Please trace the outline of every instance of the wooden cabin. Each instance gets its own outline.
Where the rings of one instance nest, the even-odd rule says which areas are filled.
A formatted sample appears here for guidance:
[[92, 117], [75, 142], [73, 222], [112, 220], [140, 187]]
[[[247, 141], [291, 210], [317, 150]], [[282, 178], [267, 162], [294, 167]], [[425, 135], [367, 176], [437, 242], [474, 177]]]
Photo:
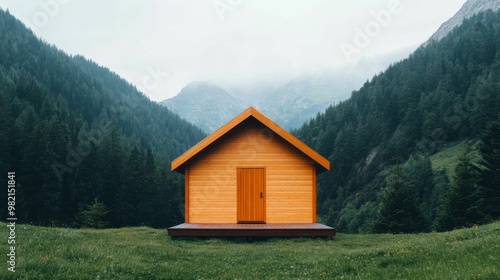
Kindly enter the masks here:
[[[333, 236], [336, 230], [316, 223], [316, 175], [330, 169], [330, 162], [252, 107], [250, 107], [232, 120], [173, 161], [171, 165], [172, 170], [185, 175], [185, 223], [169, 229], [169, 236], [210, 236], [235, 235], [239, 236], [266, 235], [308, 235]], [[286, 228], [316, 229], [315, 234], [299, 233], [293, 234], [293, 230], [285, 231]]]

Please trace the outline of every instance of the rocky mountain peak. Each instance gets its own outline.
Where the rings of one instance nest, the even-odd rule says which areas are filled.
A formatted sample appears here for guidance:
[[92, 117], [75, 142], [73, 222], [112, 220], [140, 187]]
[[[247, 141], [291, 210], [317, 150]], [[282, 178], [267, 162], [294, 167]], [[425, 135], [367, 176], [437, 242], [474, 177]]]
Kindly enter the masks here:
[[218, 86], [210, 82], [204, 81], [193, 81], [186, 85], [180, 92], [176, 98], [188, 98], [195, 97], [197, 98], [211, 96], [222, 96], [227, 95], [226, 91]]
[[443, 38], [456, 27], [462, 24], [463, 20], [471, 17], [476, 14], [490, 9], [495, 11], [500, 9], [500, 0], [468, 0], [456, 14], [451, 18], [440, 26], [440, 27], [430, 38], [427, 42], [434, 41], [438, 41]]

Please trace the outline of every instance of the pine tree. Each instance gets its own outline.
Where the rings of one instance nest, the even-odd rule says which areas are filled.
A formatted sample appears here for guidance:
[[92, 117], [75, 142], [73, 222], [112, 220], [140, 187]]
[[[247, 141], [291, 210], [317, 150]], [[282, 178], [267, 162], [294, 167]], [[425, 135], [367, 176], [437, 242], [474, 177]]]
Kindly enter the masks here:
[[142, 198], [138, 207], [142, 214], [141, 223], [153, 226], [156, 226], [157, 210], [161, 207], [164, 202], [160, 201], [157, 204], [159, 191], [158, 188], [158, 174], [157, 170], [154, 156], [151, 148], [148, 148], [146, 152], [145, 161], [143, 170], [142, 179], [144, 185], [142, 189], [140, 194]]
[[431, 203], [431, 197], [435, 187], [434, 177], [434, 173], [432, 169], [432, 165], [429, 156], [415, 155], [417, 156], [411, 156], [405, 166], [405, 173], [410, 179], [413, 183], [413, 188], [416, 195], [417, 204], [424, 215], [428, 221], [432, 220], [433, 216], [433, 211]]
[[61, 184], [58, 182], [53, 170], [50, 168], [50, 164], [54, 161], [55, 157], [54, 153], [50, 146], [50, 125], [48, 121], [42, 121], [37, 125], [31, 134], [29, 144], [25, 149], [24, 157], [21, 162], [21, 167], [20, 172], [26, 175], [19, 181], [24, 185], [27, 196], [26, 201], [28, 221], [38, 224], [58, 224], [61, 213], [60, 209], [61, 195]]
[[378, 233], [411, 233], [427, 231], [428, 227], [424, 217], [416, 204], [416, 196], [413, 191], [413, 182], [406, 180], [402, 176], [398, 165], [395, 170], [395, 174], [388, 179], [389, 183], [387, 191], [382, 199], [377, 218], [373, 225], [373, 230]]
[[432, 215], [430, 221], [432, 221], [432, 228], [436, 231], [439, 227], [438, 218], [446, 193], [449, 188], [450, 184], [450, 179], [445, 169], [442, 169], [435, 174], [435, 187], [430, 199], [430, 204], [432, 211]]
[[163, 168], [160, 173], [159, 185], [157, 189], [157, 196], [155, 200], [157, 207], [157, 211], [155, 211], [156, 225], [158, 227], [165, 227], [172, 226], [181, 222], [182, 222], [184, 213], [183, 209], [184, 205], [183, 195], [184, 191], [182, 180], [180, 176], [169, 171], [165, 168]]
[[490, 123], [481, 137], [481, 142], [480, 151], [486, 168], [480, 172], [480, 184], [483, 188], [485, 201], [484, 202], [484, 214], [488, 216], [491, 219], [495, 220], [500, 218], [500, 119]]
[[[11, 147], [10, 143], [11, 143], [13, 136], [13, 130], [11, 125], [12, 119], [10, 115], [10, 111], [7, 107], [6, 99], [3, 95], [1, 87], [0, 89], [0, 148], [0, 174], [7, 174], [7, 172], [11, 171], [12, 166]], [[5, 219], [7, 216], [7, 209], [3, 207], [0, 207], [0, 217]], [[3, 201], [7, 201], [7, 192], [3, 191], [0, 195], [0, 199]], [[5, 181], [1, 180], [0, 181], [4, 185], [6, 185]], [[2, 73], [0, 70], [0, 80], [2, 77]]]
[[468, 149], [459, 155], [459, 162], [455, 170], [452, 183], [444, 197], [437, 218], [437, 229], [443, 231], [450, 230], [462, 227], [469, 227], [481, 223], [484, 219], [484, 215], [481, 210], [483, 201], [483, 195], [481, 189], [478, 185], [479, 175], [478, 177], [479, 170], [472, 162], [468, 154]]
[[124, 174], [125, 179], [121, 190], [118, 194], [119, 202], [117, 206], [118, 211], [117, 215], [121, 216], [122, 225], [131, 226], [135, 226], [141, 224], [148, 224], [147, 221], [148, 217], [144, 215], [142, 210], [139, 206], [142, 202], [144, 198], [143, 194], [145, 187], [145, 182], [142, 156], [137, 148], [134, 146], [128, 158], [125, 166], [126, 170]]
[[106, 216], [108, 212], [105, 205], [96, 198], [95, 198], [93, 202], [89, 205], [87, 210], [83, 211], [83, 226], [86, 227], [101, 229], [106, 227]]
[[101, 185], [103, 202], [108, 208], [111, 214], [107, 216], [108, 220], [108, 224], [112, 227], [123, 226], [123, 216], [127, 214], [118, 209], [124, 207], [121, 200], [121, 197], [125, 180], [125, 175], [124, 164], [125, 158], [120, 134], [115, 126], [111, 126], [109, 130], [103, 131], [103, 139], [99, 146], [98, 152], [99, 158], [99, 169], [96, 169], [102, 178]]

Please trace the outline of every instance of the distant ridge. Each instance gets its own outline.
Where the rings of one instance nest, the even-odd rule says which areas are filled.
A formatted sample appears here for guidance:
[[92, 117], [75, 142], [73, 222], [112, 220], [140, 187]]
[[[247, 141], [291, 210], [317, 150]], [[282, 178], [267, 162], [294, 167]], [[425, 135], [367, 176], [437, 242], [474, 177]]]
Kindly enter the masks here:
[[159, 102], [164, 106], [198, 127], [207, 133], [211, 133], [248, 107], [253, 106], [286, 130], [300, 127], [303, 123], [312, 118], [318, 113], [326, 109], [330, 104], [339, 102], [346, 99], [354, 88], [361, 86], [364, 76], [351, 73], [335, 73], [325, 72], [298, 76], [282, 85], [276, 86], [263, 86], [232, 88], [228, 91], [213, 83], [200, 81], [192, 82], [185, 86], [177, 96]]
[[451, 18], [441, 25], [439, 29], [435, 32], [425, 44], [426, 44], [432, 41], [438, 41], [443, 38], [456, 27], [462, 24], [463, 20], [467, 19], [480, 12], [491, 9], [491, 10], [495, 11], [500, 9], [500, 0], [468, 0], [456, 14]]

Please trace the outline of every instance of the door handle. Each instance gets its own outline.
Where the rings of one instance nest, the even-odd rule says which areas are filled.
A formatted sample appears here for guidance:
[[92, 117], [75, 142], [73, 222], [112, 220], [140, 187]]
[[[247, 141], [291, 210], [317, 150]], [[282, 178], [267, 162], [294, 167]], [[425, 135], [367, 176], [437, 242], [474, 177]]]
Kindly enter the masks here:
[[260, 193], [260, 198], [264, 197], [263, 196], [263, 193], [261, 191]]

